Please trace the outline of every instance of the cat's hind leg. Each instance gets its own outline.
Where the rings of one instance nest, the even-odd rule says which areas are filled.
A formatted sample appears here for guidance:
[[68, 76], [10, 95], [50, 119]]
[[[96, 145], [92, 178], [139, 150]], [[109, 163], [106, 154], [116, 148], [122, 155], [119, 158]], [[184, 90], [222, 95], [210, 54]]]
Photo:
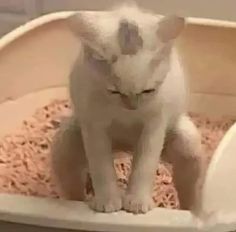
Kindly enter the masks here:
[[174, 183], [178, 193], [180, 204], [181, 209], [197, 211], [200, 209], [201, 197], [201, 186], [203, 182], [205, 173], [206, 166], [205, 158], [202, 151], [201, 140], [200, 134], [190, 118], [184, 115], [180, 117], [175, 126], [170, 132], [166, 139], [165, 147], [163, 153], [163, 158], [173, 164], [173, 177]]
[[79, 127], [76, 122], [76, 118], [71, 117], [64, 120], [59, 130], [56, 134], [53, 142], [51, 151], [52, 155], [52, 159], [51, 162], [53, 175], [62, 194], [66, 199], [75, 200], [84, 200], [84, 191], [86, 179], [87, 171], [87, 166], [80, 128]]

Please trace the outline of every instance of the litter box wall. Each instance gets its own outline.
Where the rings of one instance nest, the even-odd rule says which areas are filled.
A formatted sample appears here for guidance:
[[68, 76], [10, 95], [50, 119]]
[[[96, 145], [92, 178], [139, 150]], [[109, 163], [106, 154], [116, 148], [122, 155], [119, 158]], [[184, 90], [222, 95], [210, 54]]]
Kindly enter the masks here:
[[[29, 23], [17, 29], [4, 37], [0, 41], [0, 137], [16, 129], [21, 120], [31, 115], [35, 109], [47, 103], [54, 98], [58, 98], [68, 96], [65, 86], [71, 66], [79, 50], [80, 45], [67, 28], [65, 19], [72, 12], [62, 12], [44, 16]], [[189, 78], [191, 87], [190, 110], [197, 112], [202, 112], [213, 115], [227, 115], [236, 116], [236, 107], [231, 107], [236, 104], [236, 79], [234, 78], [236, 71], [236, 27], [235, 23], [190, 18], [186, 29], [177, 43], [185, 71]], [[164, 232], [179, 231], [195, 231], [207, 225], [197, 223], [188, 211], [156, 209], [146, 215], [136, 216], [122, 212], [113, 214], [97, 214], [90, 210], [81, 202], [74, 202], [10, 195], [0, 193], [0, 228], [12, 228], [33, 231], [41, 226], [47, 228], [51, 227], [65, 229], [74, 229], [88, 231], [118, 231], [122, 232], [134, 230], [139, 231], [160, 231]], [[210, 166], [204, 190], [203, 202], [205, 211], [217, 210], [224, 205], [224, 200], [227, 204], [226, 210], [233, 207], [227, 197], [222, 198], [220, 194], [214, 194], [214, 190], [219, 193], [222, 188], [214, 184], [224, 170], [223, 165], [232, 162], [233, 153], [227, 151], [227, 161], [221, 157], [224, 150], [232, 145], [233, 133], [236, 129], [232, 129], [225, 137], [218, 149], [214, 161]], [[234, 218], [229, 222], [222, 221], [218, 218], [215, 225], [210, 226], [208, 231], [228, 231], [236, 228]], [[214, 199], [223, 203], [217, 205], [211, 204]], [[236, 178], [235, 172], [231, 166], [232, 175]], [[236, 188], [229, 188], [236, 194]], [[218, 164], [220, 159], [222, 165]], [[21, 224], [28, 224], [28, 227]]]
[[186, 73], [186, 75], [190, 80], [191, 93], [190, 109], [194, 111], [210, 114], [211, 116], [218, 115], [223, 115], [236, 116], [236, 107], [231, 107], [236, 104], [236, 77], [235, 79], [236, 67], [236, 23], [221, 21], [198, 19], [191, 19], [190, 17], [187, 27], [178, 42], [178, 46]]

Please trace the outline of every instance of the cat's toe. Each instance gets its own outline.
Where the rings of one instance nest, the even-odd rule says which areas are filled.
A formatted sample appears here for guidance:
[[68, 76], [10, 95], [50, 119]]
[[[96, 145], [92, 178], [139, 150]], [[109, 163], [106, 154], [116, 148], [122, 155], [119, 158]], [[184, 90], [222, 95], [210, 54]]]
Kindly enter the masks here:
[[134, 194], [128, 194], [124, 196], [123, 201], [123, 207], [125, 211], [131, 212], [135, 214], [147, 213], [149, 211], [153, 209], [155, 205], [153, 200], [152, 197], [143, 196], [139, 196]]
[[121, 197], [117, 197], [105, 198], [98, 198], [94, 197], [89, 203], [90, 208], [98, 212], [105, 212], [109, 213], [114, 212], [121, 210], [122, 206], [122, 201]]

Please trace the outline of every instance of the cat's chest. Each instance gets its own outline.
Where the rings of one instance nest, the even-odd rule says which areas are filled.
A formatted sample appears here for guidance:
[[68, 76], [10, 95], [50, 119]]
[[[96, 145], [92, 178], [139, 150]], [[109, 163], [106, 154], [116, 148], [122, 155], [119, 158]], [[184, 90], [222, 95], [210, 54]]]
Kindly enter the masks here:
[[114, 140], [121, 141], [123, 140], [128, 141], [132, 144], [133, 143], [138, 139], [141, 132], [144, 124], [143, 122], [138, 115], [128, 114], [117, 114], [117, 115], [113, 117], [112, 124], [111, 122], [110, 129], [111, 135]]
[[112, 123], [114, 124], [118, 124], [127, 127], [132, 127], [133, 125], [142, 124], [143, 124], [142, 115], [138, 112], [125, 110], [123, 111], [117, 111], [113, 112], [112, 117]]

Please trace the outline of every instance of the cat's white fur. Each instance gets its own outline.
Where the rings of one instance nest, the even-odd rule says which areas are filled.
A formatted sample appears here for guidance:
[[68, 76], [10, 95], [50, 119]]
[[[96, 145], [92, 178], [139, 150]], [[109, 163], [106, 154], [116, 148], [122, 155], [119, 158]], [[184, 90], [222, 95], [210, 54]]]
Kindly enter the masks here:
[[[176, 166], [176, 175], [177, 189], [184, 195], [180, 197], [182, 208], [191, 208], [195, 197], [195, 190], [197, 177], [200, 173], [200, 168], [198, 155], [200, 150], [200, 137], [195, 127], [186, 115], [186, 107], [187, 91], [184, 76], [177, 52], [173, 46], [173, 41], [181, 31], [183, 19], [176, 17], [171, 17], [163, 19], [158, 16], [143, 11], [135, 7], [125, 6], [112, 11], [79, 13], [69, 19], [73, 31], [82, 42], [81, 53], [76, 62], [70, 78], [70, 90], [73, 107], [73, 116], [67, 120], [57, 135], [53, 149], [53, 167], [58, 180], [68, 198], [81, 200], [82, 194], [81, 187], [83, 183], [82, 172], [88, 166], [92, 179], [95, 195], [89, 206], [98, 211], [111, 212], [123, 209], [136, 213], [146, 212], [153, 208], [152, 187], [157, 165], [162, 152], [169, 156]], [[126, 193], [122, 196], [117, 186], [112, 153], [112, 149], [134, 149], [134, 155], [132, 171]], [[126, 19], [139, 27], [139, 32], [143, 40], [143, 45], [135, 55], [122, 55], [117, 40], [117, 31], [121, 19]], [[128, 110], [120, 94], [111, 94], [111, 90], [115, 90], [124, 95], [127, 101], [131, 101], [130, 97], [139, 96], [135, 110]], [[96, 65], [100, 65], [99, 59], [110, 60], [114, 54], [116, 58], [116, 62], [108, 64], [110, 68], [108, 73], [105, 66], [100, 70]], [[190, 169], [197, 166], [196, 173], [191, 174], [191, 169], [187, 174], [186, 186], [181, 185], [181, 178], [186, 175], [180, 171], [187, 165]], [[89, 58], [85, 58], [85, 50], [87, 46], [95, 52]], [[153, 88], [157, 90], [153, 93], [140, 93], [144, 90]], [[150, 64], [154, 57], [159, 61], [150, 69]], [[164, 141], [169, 148], [163, 152]], [[176, 27], [181, 29], [173, 34]], [[90, 63], [92, 59], [95, 65]]]

